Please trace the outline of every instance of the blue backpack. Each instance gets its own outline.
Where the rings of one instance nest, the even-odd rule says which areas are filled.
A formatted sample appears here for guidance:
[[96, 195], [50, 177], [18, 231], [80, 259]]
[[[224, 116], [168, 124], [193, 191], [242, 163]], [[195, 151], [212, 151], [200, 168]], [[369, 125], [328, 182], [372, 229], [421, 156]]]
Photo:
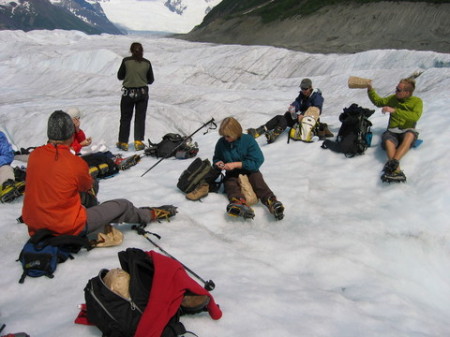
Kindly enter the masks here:
[[46, 229], [41, 229], [36, 232], [27, 242], [24, 246], [17, 261], [21, 262], [23, 269], [23, 273], [18, 283], [24, 283], [25, 276], [35, 277], [46, 276], [52, 279], [58, 263], [62, 263], [69, 259], [73, 259], [72, 253], [77, 253], [83, 247], [88, 250], [92, 249], [92, 246], [86, 237], [67, 235], [56, 236], [50, 231]]

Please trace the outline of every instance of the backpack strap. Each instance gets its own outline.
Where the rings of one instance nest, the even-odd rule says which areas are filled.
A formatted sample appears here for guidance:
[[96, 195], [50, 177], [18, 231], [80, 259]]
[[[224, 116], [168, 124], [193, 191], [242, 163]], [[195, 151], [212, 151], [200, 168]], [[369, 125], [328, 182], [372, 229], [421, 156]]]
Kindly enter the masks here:
[[[51, 238], [55, 236], [55, 234], [51, 231], [47, 229], [43, 228], [45, 229], [39, 229], [34, 235], [30, 237], [29, 242], [33, 243], [35, 245], [39, 243], [44, 242]], [[44, 244], [47, 245], [47, 243]]]
[[90, 251], [94, 247], [86, 236], [66, 235], [58, 235], [60, 236], [55, 236], [49, 239], [48, 239], [46, 243], [53, 246], [62, 247], [68, 250], [73, 253], [77, 253], [81, 248], [85, 248]]

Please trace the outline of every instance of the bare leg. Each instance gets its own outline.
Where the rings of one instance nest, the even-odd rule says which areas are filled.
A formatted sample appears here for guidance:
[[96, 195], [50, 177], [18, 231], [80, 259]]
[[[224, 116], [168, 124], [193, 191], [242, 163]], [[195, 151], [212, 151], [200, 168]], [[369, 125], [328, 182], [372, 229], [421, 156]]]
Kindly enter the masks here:
[[392, 158], [400, 161], [401, 158], [408, 152], [411, 147], [411, 146], [415, 139], [415, 135], [411, 132], [407, 132], [404, 137], [403, 141], [402, 142], [396, 150], [395, 153]]

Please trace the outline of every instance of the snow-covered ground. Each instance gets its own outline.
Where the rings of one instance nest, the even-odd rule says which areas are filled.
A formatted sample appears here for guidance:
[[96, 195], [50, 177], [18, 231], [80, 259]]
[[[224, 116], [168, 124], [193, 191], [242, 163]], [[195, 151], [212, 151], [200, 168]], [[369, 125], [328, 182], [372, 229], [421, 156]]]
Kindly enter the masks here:
[[[156, 142], [167, 132], [190, 134], [211, 118], [219, 122], [227, 116], [235, 116], [245, 128], [258, 126], [277, 114], [283, 113], [298, 93], [298, 85], [303, 77], [310, 77], [323, 92], [325, 100], [323, 119], [336, 134], [340, 125], [338, 116], [351, 102], [373, 109], [364, 90], [347, 89], [347, 80], [350, 75], [372, 78], [381, 96], [392, 93], [399, 79], [419, 70], [424, 71], [417, 81], [416, 95], [424, 99], [424, 114], [418, 125], [424, 143], [406, 155], [401, 163], [409, 182], [396, 185], [382, 184], [379, 177], [386, 156], [379, 146], [380, 136], [387, 124], [387, 118], [378, 108], [371, 118], [374, 135], [372, 145], [364, 155], [350, 159], [320, 147], [321, 143], [286, 142], [286, 134], [271, 146], [258, 139], [266, 159], [261, 169], [268, 183], [286, 207], [286, 219], [276, 222], [261, 203], [254, 206], [256, 217], [252, 222], [225, 215], [227, 200], [223, 194], [211, 194], [201, 202], [188, 201], [176, 187], [178, 177], [192, 160], [165, 159], [142, 178], [141, 174], [158, 160], [147, 156], [136, 166], [100, 183], [99, 200], [126, 197], [138, 206], [172, 204], [178, 206], [179, 212], [172, 221], [152, 224], [147, 228], [161, 235], [160, 245], [204, 278], [215, 282], [216, 288], [212, 293], [224, 312], [222, 319], [214, 322], [207, 314], [181, 318], [186, 327], [200, 336], [235, 337], [296, 337], [300, 336], [335, 337], [441, 337], [450, 335], [450, 233], [448, 152], [450, 115], [450, 54], [400, 50], [376, 50], [355, 54], [310, 54], [269, 47], [202, 44], [164, 38], [127, 36], [90, 36], [77, 32], [55, 31], [13, 32], [4, 30], [0, 35], [0, 72], [3, 85], [0, 94], [0, 126], [8, 132], [17, 148], [45, 144], [47, 117], [55, 110], [78, 106], [83, 114], [81, 126], [96, 144], [106, 144], [114, 154], [119, 122], [120, 82], [115, 78], [118, 68], [130, 45], [135, 39], [143, 43], [146, 57], [152, 61], [156, 79], [150, 90], [150, 102], [147, 117], [147, 137]], [[23, 205], [21, 198], [10, 204], [0, 204], [0, 249], [3, 273], [0, 282], [0, 323], [6, 323], [5, 332], [27, 331], [32, 337], [101, 336], [97, 328], [73, 324], [80, 303], [84, 303], [83, 287], [100, 269], [119, 267], [117, 252], [129, 247], [158, 250], [126, 225], [121, 226], [126, 238], [121, 246], [80, 252], [73, 260], [59, 265], [54, 278], [27, 278], [24, 284], [18, 283], [22, 270], [16, 259], [28, 236], [25, 225], [15, 223]], [[200, 147], [199, 158], [211, 158], [218, 135], [217, 130], [203, 134], [203, 130], [193, 137]]]
[[187, 33], [202, 22], [207, 10], [212, 8], [222, 0], [190, 0], [172, 1], [177, 7], [177, 12], [171, 11], [165, 4], [168, 0], [110, 0], [108, 1], [101, 1], [100, 4], [108, 19], [118, 27], [127, 31], [145, 31], [179, 33]]

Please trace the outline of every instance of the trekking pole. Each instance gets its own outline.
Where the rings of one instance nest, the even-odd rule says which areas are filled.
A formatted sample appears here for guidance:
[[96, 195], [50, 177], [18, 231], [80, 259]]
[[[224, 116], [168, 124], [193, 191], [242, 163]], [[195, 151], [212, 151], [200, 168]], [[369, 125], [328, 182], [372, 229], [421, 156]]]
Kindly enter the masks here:
[[166, 251], [160, 246], [152, 240], [150, 239], [149, 234], [155, 235], [158, 239], [162, 238], [159, 235], [145, 230], [143, 225], [134, 225], [133, 224], [132, 229], [136, 230], [138, 234], [143, 236], [151, 243], [167, 256], [173, 259], [181, 264], [188, 272], [199, 280], [204, 284], [204, 288], [208, 291], [210, 291], [214, 290], [215, 286], [214, 282], [211, 280], [206, 281], [201, 277], [173, 256]]
[[214, 117], [212, 119], [205, 123], [199, 128], [191, 134], [190, 135], [186, 137], [186, 139], [173, 149], [172, 152], [159, 160], [152, 166], [140, 176], [142, 177], [146, 174], [156, 166], [162, 161], [165, 159], [169, 158], [178, 148], [185, 144], [185, 142], [191, 138], [195, 134], [203, 128], [210, 124], [212, 124], [204, 134], [206, 134], [209, 130], [213, 130], [217, 128], [217, 126], [214, 121]]

